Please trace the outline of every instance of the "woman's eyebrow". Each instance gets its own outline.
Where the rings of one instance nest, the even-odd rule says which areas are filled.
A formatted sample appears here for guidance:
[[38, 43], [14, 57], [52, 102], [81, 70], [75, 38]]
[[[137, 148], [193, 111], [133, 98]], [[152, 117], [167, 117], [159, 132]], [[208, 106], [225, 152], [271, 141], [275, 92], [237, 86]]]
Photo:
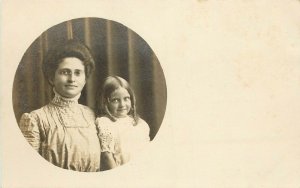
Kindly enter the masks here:
[[[58, 70], [73, 70], [70, 68], [61, 68]], [[84, 71], [84, 69], [73, 69], [76, 71]]]
[[61, 71], [71, 71], [71, 69], [65, 68], [61, 68], [57, 70]]

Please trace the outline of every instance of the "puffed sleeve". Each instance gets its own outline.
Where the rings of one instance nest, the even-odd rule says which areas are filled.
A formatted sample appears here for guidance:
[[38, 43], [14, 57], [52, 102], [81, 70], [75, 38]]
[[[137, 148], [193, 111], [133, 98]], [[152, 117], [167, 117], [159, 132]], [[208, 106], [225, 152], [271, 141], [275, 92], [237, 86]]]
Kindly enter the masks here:
[[40, 136], [39, 129], [36, 117], [33, 115], [28, 113], [24, 113], [21, 118], [19, 124], [21, 131], [26, 139], [30, 144], [32, 147], [38, 151], [39, 151], [40, 143]]
[[149, 138], [150, 130], [149, 125], [142, 119], [140, 117], [138, 125], [140, 140], [141, 141], [145, 143], [150, 142], [150, 136]]
[[98, 136], [100, 141], [101, 151], [104, 152], [110, 152], [115, 153], [115, 146], [116, 144], [114, 136], [115, 135], [113, 130], [111, 126], [109, 124], [110, 119], [109, 121], [107, 118], [101, 117], [103, 118], [97, 118], [96, 121], [96, 125], [98, 129]]

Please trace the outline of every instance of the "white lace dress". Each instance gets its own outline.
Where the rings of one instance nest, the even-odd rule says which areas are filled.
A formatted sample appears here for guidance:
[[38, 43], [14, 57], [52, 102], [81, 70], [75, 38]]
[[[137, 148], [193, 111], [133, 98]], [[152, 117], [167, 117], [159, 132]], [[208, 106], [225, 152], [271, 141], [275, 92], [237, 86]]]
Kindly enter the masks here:
[[59, 167], [79, 171], [93, 172], [100, 170], [100, 143], [97, 135], [97, 131], [94, 123], [95, 119], [94, 112], [86, 106], [77, 103], [79, 96], [72, 99], [65, 98], [56, 93], [55, 96], [49, 104], [41, 108], [30, 113], [25, 113], [23, 114], [19, 123], [20, 128], [27, 141], [31, 144], [32, 147], [38, 151], [40, 155], [50, 162]]
[[107, 117], [101, 117], [96, 119], [96, 125], [99, 130], [99, 136], [101, 147], [101, 152], [111, 152], [117, 165], [118, 166], [124, 164], [129, 161], [132, 156], [137, 152], [138, 152], [150, 142], [149, 133], [149, 129], [150, 131], [148, 124], [144, 120], [140, 118], [137, 125], [133, 126], [133, 118], [129, 117], [122, 118], [118, 118], [116, 122], [114, 122]]

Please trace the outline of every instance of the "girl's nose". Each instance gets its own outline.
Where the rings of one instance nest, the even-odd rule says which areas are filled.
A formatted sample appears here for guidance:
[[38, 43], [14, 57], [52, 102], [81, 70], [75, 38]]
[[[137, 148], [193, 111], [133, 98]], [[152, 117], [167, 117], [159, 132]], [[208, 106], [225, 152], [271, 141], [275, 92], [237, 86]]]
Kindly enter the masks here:
[[122, 108], [125, 104], [125, 101], [124, 100], [120, 100], [120, 105]]

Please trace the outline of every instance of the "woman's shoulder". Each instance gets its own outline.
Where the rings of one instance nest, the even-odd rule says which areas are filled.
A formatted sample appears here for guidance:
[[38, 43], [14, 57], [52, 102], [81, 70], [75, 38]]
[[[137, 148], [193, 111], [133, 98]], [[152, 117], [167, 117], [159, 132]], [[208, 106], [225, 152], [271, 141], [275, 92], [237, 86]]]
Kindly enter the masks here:
[[36, 109], [30, 112], [27, 112], [23, 113], [21, 117], [23, 118], [32, 119], [32, 118], [37, 119], [45, 113], [45, 108], [46, 110], [47, 105], [44, 106], [38, 109]]
[[88, 113], [94, 114], [94, 113], [93, 109], [85, 105], [79, 104], [80, 108], [84, 111]]
[[93, 109], [90, 108], [90, 107], [80, 104], [79, 103], [80, 108], [81, 108], [83, 113], [88, 115], [88, 116], [94, 120], [95, 120], [95, 114], [93, 110]]
[[24, 123], [25, 125], [28, 124], [38, 122], [42, 119], [46, 119], [46, 113], [47, 105], [44, 106], [38, 109], [34, 110], [30, 112], [26, 112], [22, 114], [20, 119], [19, 124], [23, 125]]

